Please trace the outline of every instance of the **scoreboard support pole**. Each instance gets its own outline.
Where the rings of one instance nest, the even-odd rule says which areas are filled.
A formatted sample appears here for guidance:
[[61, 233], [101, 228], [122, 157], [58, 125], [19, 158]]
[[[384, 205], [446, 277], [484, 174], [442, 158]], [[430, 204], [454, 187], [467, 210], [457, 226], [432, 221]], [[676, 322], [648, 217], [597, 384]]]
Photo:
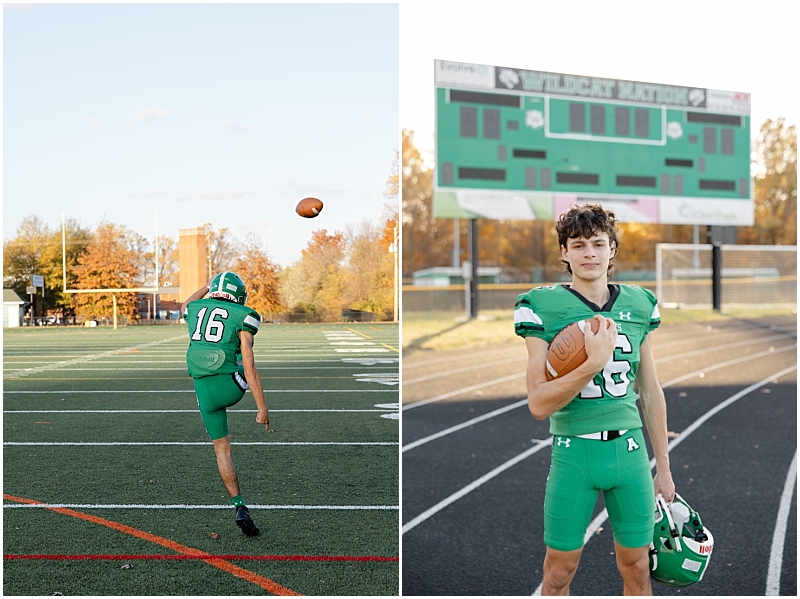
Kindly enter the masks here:
[[721, 278], [722, 260], [721, 243], [717, 241], [712, 244], [712, 298], [713, 310], [717, 312], [721, 312]]
[[478, 314], [478, 223], [477, 219], [471, 219], [469, 229], [468, 242], [472, 273], [471, 279], [469, 283], [470, 304], [469, 309], [469, 318], [476, 318]]

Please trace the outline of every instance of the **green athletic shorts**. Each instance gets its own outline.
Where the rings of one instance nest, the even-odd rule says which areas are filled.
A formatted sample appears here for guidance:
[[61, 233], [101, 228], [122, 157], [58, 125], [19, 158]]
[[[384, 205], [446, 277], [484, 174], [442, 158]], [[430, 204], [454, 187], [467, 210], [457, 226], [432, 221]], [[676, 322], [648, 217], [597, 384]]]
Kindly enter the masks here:
[[220, 439], [228, 435], [228, 429], [226, 408], [233, 406], [241, 400], [247, 388], [247, 384], [242, 376], [238, 373], [215, 375], [194, 379], [195, 390], [202, 419], [209, 435], [212, 440]]
[[607, 441], [571, 437], [555, 436], [553, 440], [551, 466], [546, 487], [544, 537], [545, 545], [557, 550], [568, 551], [580, 549], [596, 503], [599, 490], [603, 491], [606, 507], [612, 524], [614, 540], [624, 547], [635, 548], [646, 546], [652, 541], [655, 522], [655, 502], [653, 480], [642, 429], [631, 429], [619, 438]]

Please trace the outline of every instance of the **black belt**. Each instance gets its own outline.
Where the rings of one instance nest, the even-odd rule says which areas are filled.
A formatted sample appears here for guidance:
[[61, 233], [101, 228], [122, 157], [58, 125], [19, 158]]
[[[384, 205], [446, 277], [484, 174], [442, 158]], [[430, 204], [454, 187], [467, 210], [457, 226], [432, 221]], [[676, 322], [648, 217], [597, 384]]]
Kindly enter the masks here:
[[581, 435], [576, 435], [577, 437], [596, 440], [609, 441], [618, 438], [628, 432], [628, 428], [623, 430], [615, 430], [603, 431]]

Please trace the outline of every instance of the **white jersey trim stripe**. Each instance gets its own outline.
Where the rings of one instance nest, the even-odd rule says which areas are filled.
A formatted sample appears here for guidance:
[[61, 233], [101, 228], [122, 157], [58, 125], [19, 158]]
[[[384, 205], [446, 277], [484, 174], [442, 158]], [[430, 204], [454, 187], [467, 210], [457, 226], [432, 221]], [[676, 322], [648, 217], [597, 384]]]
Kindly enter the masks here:
[[539, 325], [543, 325], [542, 319], [536, 314], [533, 311], [530, 307], [525, 306], [521, 306], [515, 310], [514, 315], [514, 320], [515, 324], [523, 322], [530, 322]]
[[259, 328], [260, 324], [258, 320], [251, 315], [247, 315], [244, 320], [244, 323], [249, 325], [257, 330], [259, 330]]

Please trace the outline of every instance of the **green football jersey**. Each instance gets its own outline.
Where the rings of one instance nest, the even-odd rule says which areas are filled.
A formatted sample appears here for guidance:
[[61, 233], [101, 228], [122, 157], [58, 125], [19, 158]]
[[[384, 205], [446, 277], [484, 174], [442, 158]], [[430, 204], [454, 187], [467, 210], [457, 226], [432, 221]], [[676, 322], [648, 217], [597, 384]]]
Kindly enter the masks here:
[[599, 307], [565, 285], [536, 288], [518, 296], [515, 307], [515, 333], [522, 337], [537, 337], [549, 343], [566, 326], [579, 320], [590, 319], [597, 314], [611, 319], [616, 323], [618, 335], [614, 354], [603, 370], [597, 374], [573, 400], [550, 417], [550, 434], [566, 436], [592, 433], [600, 431], [639, 428], [642, 424], [636, 404], [637, 397], [633, 385], [640, 361], [640, 347], [647, 334], [659, 326], [660, 318], [655, 295], [645, 288], [626, 285], [608, 285], [612, 296], [604, 306]]
[[240, 331], [248, 331], [254, 335], [259, 331], [260, 319], [259, 314], [248, 307], [224, 300], [207, 298], [190, 302], [184, 314], [190, 336], [190, 342], [186, 356], [189, 376], [199, 378], [212, 375], [238, 372], [238, 362], [240, 358]]

